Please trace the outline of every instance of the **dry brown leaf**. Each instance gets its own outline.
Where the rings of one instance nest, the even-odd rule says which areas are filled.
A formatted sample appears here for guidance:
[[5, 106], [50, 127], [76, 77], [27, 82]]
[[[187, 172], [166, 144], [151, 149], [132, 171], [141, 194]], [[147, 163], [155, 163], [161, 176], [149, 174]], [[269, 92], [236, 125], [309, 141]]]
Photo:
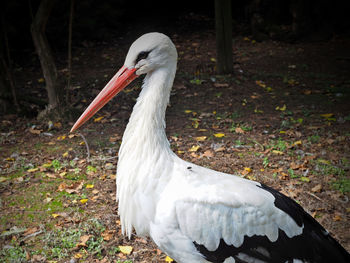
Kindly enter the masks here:
[[322, 190], [322, 185], [320, 184], [318, 184], [312, 188], [311, 191], [315, 193], [317, 192], [321, 192]]
[[86, 242], [90, 239], [91, 235], [84, 235], [80, 237], [80, 241], [76, 246], [77, 248], [82, 247], [87, 247]]
[[38, 228], [36, 227], [32, 227], [34, 228], [30, 228], [26, 230], [27, 231], [23, 233], [23, 236], [27, 236], [34, 233], [38, 231]]
[[214, 154], [212, 150], [206, 150], [202, 155], [202, 157], [206, 157], [209, 158], [214, 157]]
[[102, 233], [101, 234], [101, 235], [105, 241], [108, 241], [112, 239], [113, 235], [115, 232], [114, 230], [106, 230]]
[[242, 128], [238, 127], [236, 129], [235, 127], [235, 132], [240, 134], [244, 134], [245, 132]]
[[29, 128], [29, 132], [33, 134], [39, 135], [42, 131], [43, 130], [38, 130], [31, 128]]

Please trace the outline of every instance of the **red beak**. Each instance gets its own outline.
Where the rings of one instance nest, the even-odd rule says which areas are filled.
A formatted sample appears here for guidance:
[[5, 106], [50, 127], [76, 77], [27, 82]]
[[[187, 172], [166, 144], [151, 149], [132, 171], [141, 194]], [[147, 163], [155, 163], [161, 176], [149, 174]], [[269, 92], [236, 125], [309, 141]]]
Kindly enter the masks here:
[[70, 132], [75, 131], [77, 129], [87, 121], [99, 110], [109, 101], [135, 79], [139, 76], [135, 74], [136, 69], [134, 68], [128, 69], [127, 67], [123, 66], [109, 82], [88, 107], [80, 117], [73, 126]]

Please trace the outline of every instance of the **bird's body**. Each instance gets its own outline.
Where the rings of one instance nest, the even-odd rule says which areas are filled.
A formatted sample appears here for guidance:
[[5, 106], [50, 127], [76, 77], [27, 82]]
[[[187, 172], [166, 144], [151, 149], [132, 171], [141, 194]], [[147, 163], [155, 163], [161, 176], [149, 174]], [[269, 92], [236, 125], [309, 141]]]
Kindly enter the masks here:
[[[195, 165], [181, 159], [171, 151], [165, 132], [165, 113], [175, 75], [177, 58], [176, 48], [168, 37], [159, 33], [150, 33], [142, 36], [134, 42], [129, 51], [123, 68], [117, 73], [116, 78], [147, 74], [139, 97], [137, 101], [124, 134], [119, 153], [117, 173], [117, 195], [122, 231], [130, 237], [133, 229], [141, 236], [150, 236], [160, 249], [180, 263], [213, 262], [350, 262], [350, 255], [328, 233], [324, 228], [320, 225], [295, 202], [269, 187], [237, 176], [222, 173]], [[88, 116], [92, 117], [95, 100], [86, 111]], [[101, 94], [110, 98], [105, 87]]]

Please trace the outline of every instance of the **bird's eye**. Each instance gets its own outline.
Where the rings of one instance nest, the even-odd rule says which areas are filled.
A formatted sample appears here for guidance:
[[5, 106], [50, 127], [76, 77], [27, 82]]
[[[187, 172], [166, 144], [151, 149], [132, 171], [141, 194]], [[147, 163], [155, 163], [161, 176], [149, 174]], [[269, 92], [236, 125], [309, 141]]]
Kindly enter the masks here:
[[138, 55], [136, 61], [136, 65], [140, 60], [145, 59], [147, 58], [149, 53], [151, 52], [149, 51], [141, 51]]

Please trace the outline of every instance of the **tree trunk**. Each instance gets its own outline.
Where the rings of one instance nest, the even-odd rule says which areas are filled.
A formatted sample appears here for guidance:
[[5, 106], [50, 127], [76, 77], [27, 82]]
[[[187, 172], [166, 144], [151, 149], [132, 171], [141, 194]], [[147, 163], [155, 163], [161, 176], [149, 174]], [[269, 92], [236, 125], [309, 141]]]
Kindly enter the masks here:
[[50, 110], [57, 107], [59, 104], [59, 98], [57, 88], [57, 71], [53, 56], [47, 39], [45, 35], [46, 24], [51, 12], [55, 2], [54, 0], [42, 0], [36, 13], [33, 20], [31, 27], [31, 32], [34, 44], [39, 57], [42, 69], [46, 84], [46, 88], [48, 95], [49, 102], [48, 107]]
[[216, 38], [217, 60], [217, 70], [219, 74], [225, 74], [232, 73], [233, 69], [232, 44], [232, 23], [231, 4], [231, 0], [215, 0], [215, 10], [216, 32]]

